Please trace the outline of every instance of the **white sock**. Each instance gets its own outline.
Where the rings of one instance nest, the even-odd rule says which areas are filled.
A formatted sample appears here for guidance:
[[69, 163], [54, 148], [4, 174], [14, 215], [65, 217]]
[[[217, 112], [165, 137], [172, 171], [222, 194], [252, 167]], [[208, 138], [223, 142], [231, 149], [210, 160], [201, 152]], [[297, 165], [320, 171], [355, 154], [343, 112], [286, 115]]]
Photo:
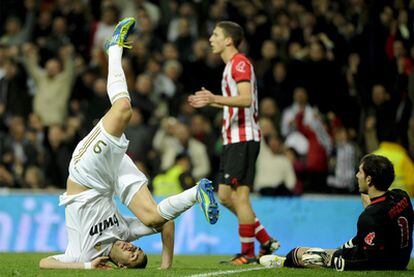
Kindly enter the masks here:
[[160, 215], [164, 218], [168, 220], [173, 220], [179, 216], [179, 215], [187, 210], [193, 206], [197, 201], [197, 190], [198, 186], [197, 185], [193, 187], [184, 191], [183, 192], [173, 196], [171, 196], [165, 199], [158, 204], [157, 209]]
[[114, 45], [108, 48], [108, 68], [107, 89], [108, 95], [112, 105], [117, 99], [124, 97], [130, 98], [127, 88], [126, 80], [121, 61], [122, 59], [123, 48], [117, 45]]

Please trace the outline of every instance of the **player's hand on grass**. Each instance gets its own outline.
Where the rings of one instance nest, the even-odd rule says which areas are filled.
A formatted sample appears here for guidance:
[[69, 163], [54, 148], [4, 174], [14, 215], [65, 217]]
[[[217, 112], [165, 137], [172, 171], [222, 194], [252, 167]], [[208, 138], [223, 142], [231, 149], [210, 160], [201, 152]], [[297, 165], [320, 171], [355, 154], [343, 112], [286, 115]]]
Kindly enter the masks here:
[[109, 258], [110, 257], [104, 256], [94, 259], [91, 263], [92, 270], [93, 269], [112, 269], [112, 268], [109, 264], [108, 266]]
[[171, 269], [172, 267], [172, 265], [170, 264], [162, 263], [160, 267], [158, 269], [162, 270]]

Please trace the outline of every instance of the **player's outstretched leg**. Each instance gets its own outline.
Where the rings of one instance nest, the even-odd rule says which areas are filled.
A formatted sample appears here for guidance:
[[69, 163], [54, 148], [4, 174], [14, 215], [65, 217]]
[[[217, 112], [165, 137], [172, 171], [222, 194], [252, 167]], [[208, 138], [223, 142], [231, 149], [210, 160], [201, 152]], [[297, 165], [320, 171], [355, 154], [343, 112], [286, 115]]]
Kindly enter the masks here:
[[217, 222], [219, 215], [219, 210], [218, 205], [215, 199], [214, 194], [212, 183], [211, 181], [205, 178], [202, 178], [198, 183], [197, 199], [200, 204], [207, 221], [211, 224], [215, 224]]
[[143, 186], [133, 197], [127, 207], [146, 225], [152, 227], [159, 227], [169, 220], [173, 220], [179, 216], [197, 203], [200, 203], [204, 214], [210, 224], [214, 224], [217, 222], [219, 214], [217, 204], [212, 191], [212, 182], [206, 179], [202, 179], [197, 185], [178, 194], [166, 198], [157, 205], [147, 187], [148, 186]]
[[126, 18], [121, 20], [115, 28], [112, 36], [106, 43], [105, 50], [108, 55], [108, 67], [107, 90], [110, 101], [112, 105], [111, 109], [106, 113], [102, 120], [105, 130], [110, 134], [117, 137], [121, 137], [129, 121], [132, 114], [130, 102], [130, 97], [127, 88], [126, 80], [121, 61], [122, 59], [123, 47], [132, 48], [126, 42], [128, 36], [132, 31], [135, 24], [135, 18]]

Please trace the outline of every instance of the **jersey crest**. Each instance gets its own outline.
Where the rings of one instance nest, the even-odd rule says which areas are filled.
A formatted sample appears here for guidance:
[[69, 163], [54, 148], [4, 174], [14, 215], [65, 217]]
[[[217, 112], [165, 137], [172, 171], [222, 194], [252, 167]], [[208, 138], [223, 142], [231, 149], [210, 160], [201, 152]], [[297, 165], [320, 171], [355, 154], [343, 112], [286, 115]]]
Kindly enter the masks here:
[[247, 66], [245, 61], [240, 61], [236, 66], [236, 70], [243, 73], [246, 72], [246, 68]]
[[374, 241], [375, 236], [375, 232], [370, 232], [369, 235], [368, 233], [364, 239], [365, 243], [370, 246], [373, 246], [374, 244], [373, 239]]

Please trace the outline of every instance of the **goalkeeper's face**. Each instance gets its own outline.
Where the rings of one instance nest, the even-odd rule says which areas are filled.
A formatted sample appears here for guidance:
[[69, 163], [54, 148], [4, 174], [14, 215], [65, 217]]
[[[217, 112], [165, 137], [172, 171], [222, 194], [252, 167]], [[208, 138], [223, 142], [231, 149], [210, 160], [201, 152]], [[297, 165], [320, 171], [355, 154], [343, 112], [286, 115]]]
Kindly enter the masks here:
[[110, 252], [110, 257], [119, 267], [128, 268], [145, 268], [147, 261], [147, 257], [143, 250], [129, 242], [118, 240], [113, 245]]
[[368, 185], [367, 181], [369, 181], [363, 169], [363, 164], [361, 164], [357, 173], [356, 176], [358, 182], [359, 190], [360, 193], [368, 193]]

